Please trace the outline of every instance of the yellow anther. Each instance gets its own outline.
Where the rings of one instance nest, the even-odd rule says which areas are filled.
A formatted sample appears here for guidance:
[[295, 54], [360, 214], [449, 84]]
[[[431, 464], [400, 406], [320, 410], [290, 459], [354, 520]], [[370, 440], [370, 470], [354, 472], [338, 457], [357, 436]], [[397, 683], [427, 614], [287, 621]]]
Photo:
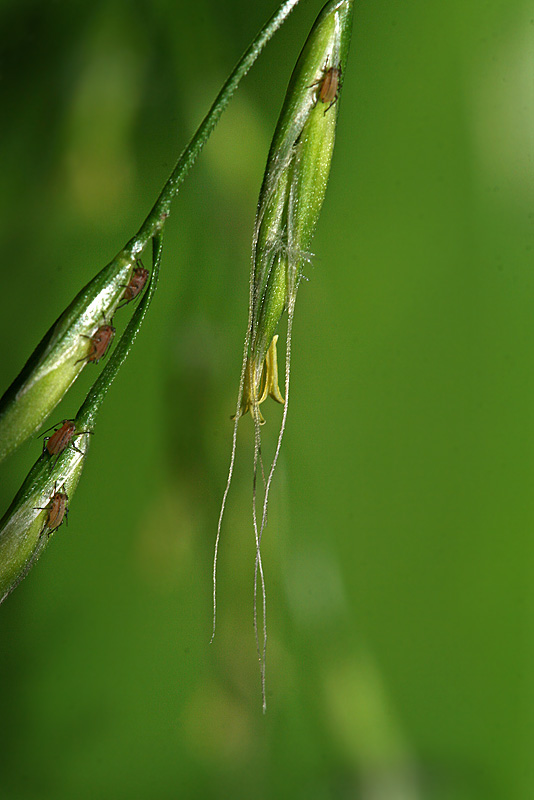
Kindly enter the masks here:
[[278, 383], [278, 374], [277, 353], [276, 344], [277, 346], [278, 335], [275, 335], [267, 352], [265, 359], [262, 375], [263, 389], [258, 404], [262, 403], [269, 396], [277, 402], [283, 405], [285, 401], [280, 391]]
[[275, 334], [265, 357], [260, 380], [256, 380], [256, 372], [251, 358], [247, 363], [243, 388], [242, 399], [239, 414], [239, 418], [250, 411], [253, 417], [257, 416], [259, 422], [262, 426], [265, 422], [259, 407], [269, 396], [280, 404], [286, 403], [278, 386], [277, 342], [279, 336]]

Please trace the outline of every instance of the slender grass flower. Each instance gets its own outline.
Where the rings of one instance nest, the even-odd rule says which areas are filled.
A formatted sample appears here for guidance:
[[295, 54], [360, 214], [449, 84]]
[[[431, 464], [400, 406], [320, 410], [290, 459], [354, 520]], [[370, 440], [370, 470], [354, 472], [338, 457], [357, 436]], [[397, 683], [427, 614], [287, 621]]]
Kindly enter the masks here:
[[[347, 60], [352, 28], [353, 0], [330, 0], [321, 11], [304, 46], [292, 75], [271, 145], [259, 198], [253, 238], [249, 301], [249, 315], [234, 425], [233, 441], [229, 472], [220, 512], [215, 549], [213, 576], [213, 632], [216, 624], [216, 574], [218, 547], [224, 510], [233, 472], [239, 419], [249, 411], [252, 417], [255, 433], [253, 472], [253, 522], [256, 544], [256, 562], [254, 584], [254, 618], [262, 682], [263, 706], [265, 711], [266, 599], [260, 544], [266, 523], [269, 492], [281, 445], [288, 409], [292, 327], [296, 298], [305, 263], [311, 259], [309, 248], [324, 199], [333, 151], [339, 106], [338, 102]], [[261, 426], [265, 422], [259, 407], [269, 396], [284, 406], [277, 444], [269, 472], [265, 475], [261, 458]], [[277, 356], [278, 326], [285, 311], [287, 319], [284, 397], [279, 389]], [[256, 597], [258, 572], [262, 591], [263, 646], [259, 644]], [[264, 483], [260, 517], [257, 510], [256, 484], [259, 464]]]
[[40, 556], [66, 517], [69, 502], [79, 482], [93, 429], [102, 403], [111, 385], [128, 354], [140, 328], [157, 286], [162, 250], [162, 236], [156, 236], [153, 241], [153, 268], [148, 289], [132, 317], [110, 359], [91, 388], [74, 420], [66, 420], [45, 443], [42, 454], [34, 465], [12, 503], [0, 521], [0, 604], [17, 587]]

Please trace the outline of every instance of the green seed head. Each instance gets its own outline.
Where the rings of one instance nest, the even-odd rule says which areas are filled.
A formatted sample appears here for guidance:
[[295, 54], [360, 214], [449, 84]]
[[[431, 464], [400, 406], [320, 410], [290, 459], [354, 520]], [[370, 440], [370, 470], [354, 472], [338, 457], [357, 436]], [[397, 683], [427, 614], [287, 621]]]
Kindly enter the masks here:
[[251, 409], [256, 413], [258, 405], [269, 394], [283, 403], [278, 387], [273, 388], [273, 375], [277, 375], [275, 334], [284, 309], [292, 313], [304, 263], [309, 259], [309, 248], [324, 199], [333, 151], [338, 111], [338, 100], [347, 58], [352, 26], [353, 0], [331, 0], [321, 11], [303, 48], [292, 76], [270, 149], [258, 205], [253, 245], [253, 262], [251, 279], [249, 333], [249, 358], [246, 366], [240, 415]]
[[[91, 434], [104, 398], [131, 349], [157, 287], [162, 251], [162, 235], [158, 234], [153, 241], [153, 270], [147, 289], [105, 367], [99, 375], [81, 406], [74, 420], [66, 420], [65, 423], [72, 423], [71, 436], [65, 441], [58, 440], [52, 448], [49, 441], [4, 516], [0, 521], [0, 603], [22, 580], [37, 560], [66, 515], [68, 501], [72, 496], [80, 478]], [[120, 296], [125, 288], [120, 286]]]

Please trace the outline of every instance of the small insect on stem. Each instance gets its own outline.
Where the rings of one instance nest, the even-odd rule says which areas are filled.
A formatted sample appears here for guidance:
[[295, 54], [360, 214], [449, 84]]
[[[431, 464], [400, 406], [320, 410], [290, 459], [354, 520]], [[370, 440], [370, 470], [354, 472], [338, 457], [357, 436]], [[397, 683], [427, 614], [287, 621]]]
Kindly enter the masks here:
[[74, 420], [64, 420], [61, 426], [55, 430], [51, 436], [44, 438], [43, 447], [43, 454], [46, 449], [51, 456], [61, 454], [69, 444], [78, 452], [83, 454], [81, 450], [74, 445], [73, 439], [84, 434], [91, 434], [93, 431], [82, 431], [76, 432], [76, 426]]
[[78, 363], [82, 361], [98, 363], [98, 362], [106, 353], [112, 341], [115, 334], [115, 329], [112, 325], [104, 324], [98, 328], [93, 336], [83, 336], [91, 341], [92, 345], [91, 350], [88, 355], [75, 362]]
[[341, 74], [342, 76], [341, 66], [327, 68], [325, 63], [322, 76], [318, 80], [311, 84], [310, 88], [317, 86], [318, 88], [315, 94], [315, 105], [319, 100], [324, 104], [329, 104], [325, 110], [324, 115], [337, 102], [341, 86]]
[[138, 266], [134, 269], [129, 282], [122, 296], [120, 305], [116, 308], [121, 308], [129, 303], [137, 297], [142, 291], [145, 286], [149, 276], [149, 271], [143, 266], [141, 261], [137, 261]]
[[35, 510], [48, 510], [48, 516], [43, 531], [48, 530], [48, 536], [59, 527], [65, 519], [68, 523], [68, 497], [66, 492], [57, 491], [56, 484], [54, 484], [54, 492], [48, 504], [44, 507], [36, 507]]

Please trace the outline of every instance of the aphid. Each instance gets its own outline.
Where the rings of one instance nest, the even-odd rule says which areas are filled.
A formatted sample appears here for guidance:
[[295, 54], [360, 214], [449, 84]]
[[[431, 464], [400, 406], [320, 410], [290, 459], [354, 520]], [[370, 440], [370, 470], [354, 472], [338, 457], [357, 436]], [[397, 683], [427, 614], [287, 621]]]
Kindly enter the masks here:
[[48, 535], [60, 527], [64, 520], [68, 520], [68, 497], [66, 492], [56, 491], [56, 483], [54, 486], [54, 492], [48, 504], [44, 507], [38, 507], [34, 510], [48, 510], [48, 516], [43, 531], [48, 528]]
[[112, 325], [104, 324], [98, 328], [93, 336], [83, 336], [91, 341], [92, 345], [90, 353], [76, 362], [84, 361], [97, 363], [106, 353], [112, 341], [115, 334], [115, 329]]
[[141, 262], [139, 260], [138, 265], [133, 271], [129, 283], [126, 287], [121, 299], [121, 304], [117, 307], [120, 308], [126, 305], [137, 297], [143, 289], [149, 277], [149, 271], [143, 267]]
[[83, 453], [72, 442], [73, 439], [86, 433], [93, 433], [90, 431], [84, 431], [76, 432], [76, 426], [74, 420], [64, 420], [61, 426], [49, 437], [44, 438], [43, 451], [47, 450], [50, 455], [58, 455], [62, 453], [69, 444], [78, 452]]
[[324, 104], [329, 104], [325, 110], [324, 114], [337, 102], [341, 85], [341, 66], [326, 68], [326, 64], [321, 78], [314, 82], [311, 86], [319, 86], [316, 95], [315, 102], [320, 101]]

